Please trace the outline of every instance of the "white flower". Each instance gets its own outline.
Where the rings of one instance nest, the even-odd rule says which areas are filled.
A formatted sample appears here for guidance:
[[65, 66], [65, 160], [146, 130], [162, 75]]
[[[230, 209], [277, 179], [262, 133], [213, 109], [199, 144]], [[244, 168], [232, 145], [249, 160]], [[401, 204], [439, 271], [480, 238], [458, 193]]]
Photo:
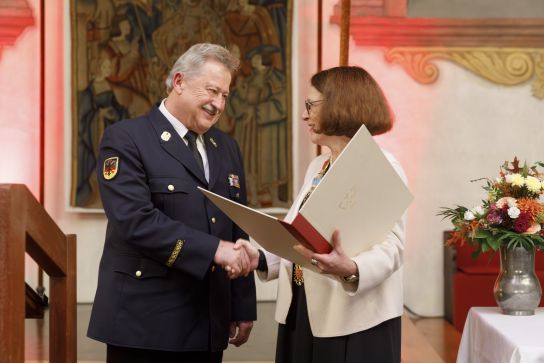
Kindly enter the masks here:
[[508, 205], [508, 207], [514, 207], [518, 204], [516, 204], [516, 199], [511, 197], [502, 197], [496, 202], [496, 206], [497, 208], [501, 208], [505, 206], [506, 205]]
[[475, 219], [475, 215], [470, 210], [466, 210], [468, 211], [465, 211], [464, 215], [464, 219], [468, 221], [470, 221]]
[[520, 215], [520, 209], [515, 206], [513, 206], [508, 209], [508, 214], [510, 218], [515, 219]]
[[483, 206], [479, 205], [481, 206], [477, 206], [471, 209], [471, 212], [475, 215], [481, 216], [485, 214], [485, 210], [484, 210]]
[[527, 176], [525, 179], [525, 184], [527, 188], [530, 192], [537, 193], [539, 192], [542, 187], [542, 184], [538, 178], [531, 176]]

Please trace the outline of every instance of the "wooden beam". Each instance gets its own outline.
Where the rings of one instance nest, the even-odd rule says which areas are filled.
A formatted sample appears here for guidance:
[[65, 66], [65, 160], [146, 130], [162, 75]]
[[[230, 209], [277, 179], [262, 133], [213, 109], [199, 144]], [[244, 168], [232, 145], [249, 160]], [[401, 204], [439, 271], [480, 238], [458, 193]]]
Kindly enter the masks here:
[[0, 355], [2, 363], [22, 363], [24, 358], [25, 282], [24, 269], [25, 263], [25, 251], [49, 274], [51, 291], [50, 302], [50, 363], [71, 363], [76, 361], [76, 239], [74, 235], [65, 236], [26, 186], [14, 184], [0, 184], [0, 287]]
[[[66, 264], [66, 272], [64, 276], [56, 277], [50, 277], [50, 307], [49, 312], [50, 323], [49, 332], [50, 340], [49, 344], [50, 348], [49, 353], [51, 362], [75, 362], [77, 358], [77, 324], [76, 301], [76, 235], [68, 235], [67, 239], [65, 260]], [[63, 332], [63, 334], [58, 334], [58, 332]]]
[[351, 0], [342, 0], [341, 17], [341, 23], [340, 46], [340, 53], [339, 66], [345, 66], [349, 64], [349, 48], [350, 26], [350, 22]]
[[26, 223], [25, 205], [20, 205], [20, 194], [9, 189], [0, 187], [0, 287], [0, 343], [0, 356], [3, 362], [9, 363], [16, 362], [24, 362], [24, 343], [25, 297], [24, 272], [25, 260], [25, 238], [22, 232]]

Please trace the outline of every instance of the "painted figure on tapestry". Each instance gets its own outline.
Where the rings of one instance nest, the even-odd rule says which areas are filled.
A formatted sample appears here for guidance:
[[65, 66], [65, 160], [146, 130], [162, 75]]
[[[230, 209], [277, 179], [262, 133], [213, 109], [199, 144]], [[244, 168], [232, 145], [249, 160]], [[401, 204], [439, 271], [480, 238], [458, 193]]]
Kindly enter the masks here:
[[128, 117], [127, 109], [119, 103], [108, 80], [112, 73], [112, 55], [104, 49], [98, 59], [95, 74], [89, 84], [79, 95], [78, 104], [78, 163], [77, 205], [94, 205], [99, 202], [97, 193], [93, 193], [98, 186], [94, 172], [98, 153], [99, 141], [104, 129], [109, 125], [124, 118]]
[[165, 97], [164, 81], [175, 59], [193, 44], [207, 42], [224, 45], [241, 59], [241, 68], [236, 79], [232, 83], [228, 108], [217, 126], [237, 139], [242, 149], [248, 180], [248, 200], [251, 207], [287, 207], [291, 197], [289, 118], [287, 62], [288, 0], [74, 0], [72, 7], [73, 110], [72, 155], [72, 206], [88, 208], [101, 208], [94, 172], [98, 143], [105, 127], [124, 118], [132, 118], [143, 114]]
[[245, 167], [248, 192], [248, 203], [265, 207], [282, 205], [287, 199], [287, 99], [284, 74], [272, 66], [272, 55], [279, 53], [279, 48], [271, 45], [261, 45], [248, 52], [245, 56], [250, 60], [251, 72], [248, 77], [238, 76], [235, 87], [228, 102], [227, 115], [234, 120], [234, 135], [240, 144]]

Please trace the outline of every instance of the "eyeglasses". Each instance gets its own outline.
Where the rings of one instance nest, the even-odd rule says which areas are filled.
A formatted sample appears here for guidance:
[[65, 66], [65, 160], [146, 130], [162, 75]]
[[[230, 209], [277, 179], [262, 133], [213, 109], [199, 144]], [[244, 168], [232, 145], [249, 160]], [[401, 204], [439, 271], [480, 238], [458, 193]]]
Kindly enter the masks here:
[[306, 110], [309, 116], [311, 110], [313, 106], [320, 103], [324, 101], [323, 99], [317, 100], [312, 101], [308, 99], [307, 99], [304, 101]]

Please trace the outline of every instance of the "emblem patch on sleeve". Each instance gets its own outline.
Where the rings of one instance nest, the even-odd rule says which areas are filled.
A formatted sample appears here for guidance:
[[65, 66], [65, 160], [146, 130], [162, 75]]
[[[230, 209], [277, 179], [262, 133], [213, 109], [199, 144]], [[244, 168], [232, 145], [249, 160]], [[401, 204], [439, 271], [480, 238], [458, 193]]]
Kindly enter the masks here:
[[104, 159], [103, 171], [103, 175], [104, 179], [109, 180], [113, 179], [117, 174], [118, 173], [119, 165], [119, 158], [117, 157], [111, 157], [105, 160]]

